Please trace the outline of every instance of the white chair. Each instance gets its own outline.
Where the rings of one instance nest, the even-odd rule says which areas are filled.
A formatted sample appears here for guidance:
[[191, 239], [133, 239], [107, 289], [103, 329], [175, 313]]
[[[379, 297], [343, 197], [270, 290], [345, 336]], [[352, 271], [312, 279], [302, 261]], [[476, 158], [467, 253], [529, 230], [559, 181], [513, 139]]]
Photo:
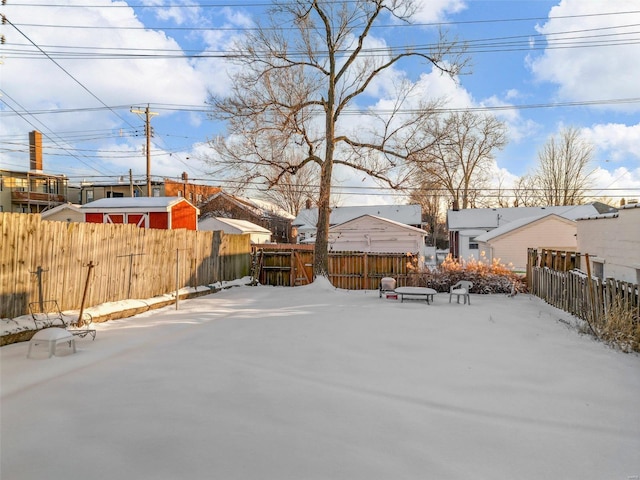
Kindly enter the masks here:
[[393, 293], [396, 288], [396, 280], [391, 277], [383, 277], [380, 282], [379, 287], [379, 296], [380, 298], [388, 293]]
[[457, 295], [457, 303], [459, 303], [460, 297], [463, 297], [464, 304], [470, 304], [470, 298], [469, 291], [473, 286], [473, 282], [463, 280], [458, 282], [450, 288], [450, 294], [449, 303], [451, 303], [451, 299], [453, 295]]

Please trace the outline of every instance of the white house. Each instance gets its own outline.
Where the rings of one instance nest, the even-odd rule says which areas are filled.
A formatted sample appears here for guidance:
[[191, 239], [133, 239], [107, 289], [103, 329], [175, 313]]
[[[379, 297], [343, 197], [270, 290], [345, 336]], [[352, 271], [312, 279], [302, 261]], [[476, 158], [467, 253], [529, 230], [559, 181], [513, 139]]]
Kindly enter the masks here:
[[384, 218], [371, 215], [364, 215], [329, 228], [329, 251], [354, 251], [372, 253], [413, 253], [424, 257], [424, 249], [427, 232], [418, 228]]
[[[422, 210], [420, 205], [380, 205], [376, 206], [359, 206], [333, 207], [330, 214], [330, 226], [339, 225], [364, 215], [370, 215], [394, 221], [403, 224], [413, 226], [417, 228], [421, 227], [421, 222]], [[300, 243], [306, 243], [313, 242], [315, 238], [318, 218], [318, 208], [302, 209], [292, 222], [292, 226], [296, 228], [298, 235], [296, 240]]]
[[[580, 253], [589, 255], [591, 271], [592, 275], [602, 278], [611, 278], [636, 284], [640, 284], [640, 204], [636, 203], [620, 207], [617, 213], [580, 218], [577, 221], [577, 248]], [[583, 266], [583, 270], [587, 268]]]
[[[449, 234], [450, 252], [454, 257], [465, 260], [474, 258], [479, 260], [481, 249], [477, 237], [516, 220], [536, 217], [540, 218], [552, 214], [562, 217], [569, 220], [609, 213], [615, 213], [617, 209], [599, 202], [594, 202], [590, 204], [574, 206], [528, 207], [468, 209], [458, 210], [449, 210], [447, 214], [447, 223]], [[523, 244], [522, 248], [526, 251], [529, 246], [542, 246]]]
[[576, 222], [555, 214], [549, 214], [542, 216], [527, 217], [506, 223], [501, 226], [475, 237], [475, 241], [478, 245], [478, 252], [485, 252], [485, 257], [489, 262], [499, 258], [501, 264], [509, 265], [516, 271], [525, 272], [527, 263], [527, 248], [544, 248], [567, 251], [575, 251], [577, 246], [576, 237]]
[[261, 226], [245, 220], [232, 219], [223, 217], [210, 217], [199, 221], [198, 226], [199, 230], [210, 231], [222, 231], [231, 234], [249, 234], [251, 243], [258, 244], [271, 243], [271, 239], [272, 233], [267, 229]]
[[53, 208], [46, 210], [41, 213], [41, 219], [49, 221], [82, 222], [86, 221], [84, 213], [81, 209], [81, 205], [69, 203], [64, 203]]

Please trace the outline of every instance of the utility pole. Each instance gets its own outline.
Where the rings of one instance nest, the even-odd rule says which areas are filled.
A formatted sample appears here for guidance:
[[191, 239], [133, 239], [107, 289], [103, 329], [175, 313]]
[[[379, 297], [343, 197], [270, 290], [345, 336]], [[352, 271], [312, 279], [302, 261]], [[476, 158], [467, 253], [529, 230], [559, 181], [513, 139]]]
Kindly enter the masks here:
[[150, 112], [150, 108], [148, 104], [144, 111], [137, 109], [131, 108], [131, 113], [141, 114], [145, 114], [145, 124], [146, 146], [146, 172], [147, 194], [148, 197], [151, 197], [151, 177], [150, 173], [151, 169], [151, 144], [150, 140], [152, 135], [151, 134], [152, 129], [150, 123], [151, 116], [159, 115], [155, 112]]

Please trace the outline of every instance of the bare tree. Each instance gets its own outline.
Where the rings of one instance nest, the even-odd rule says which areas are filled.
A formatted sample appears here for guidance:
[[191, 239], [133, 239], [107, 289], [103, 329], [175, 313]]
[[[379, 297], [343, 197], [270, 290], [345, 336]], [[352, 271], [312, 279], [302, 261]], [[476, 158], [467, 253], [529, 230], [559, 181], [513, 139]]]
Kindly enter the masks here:
[[295, 216], [304, 208], [307, 199], [316, 197], [318, 186], [318, 174], [310, 169], [299, 170], [296, 175], [287, 173], [281, 177], [279, 183], [271, 188], [261, 192], [263, 197], [289, 213]]
[[[400, 61], [411, 58], [422, 60], [449, 75], [457, 75], [465, 63], [460, 46], [441, 40], [430, 50], [390, 47], [384, 52], [366, 49], [372, 29], [386, 14], [407, 23], [415, 11], [415, 0], [358, 0], [352, 1], [287, 0], [276, 1], [263, 21], [240, 42], [232, 56], [241, 67], [233, 76], [233, 92], [226, 98], [209, 96], [213, 117], [227, 122], [228, 134], [223, 141], [214, 142], [216, 164], [228, 172], [233, 169], [239, 178], [247, 182], [262, 179], [270, 187], [278, 184], [288, 175], [296, 175], [313, 164], [319, 169], [318, 218], [314, 268], [317, 275], [326, 275], [328, 267], [328, 231], [334, 166], [341, 165], [365, 174], [393, 188], [400, 186], [412, 175], [415, 166], [404, 161], [410, 156], [431, 146], [431, 141], [418, 126], [433, 110], [431, 103], [411, 104], [415, 115], [405, 115], [413, 92], [406, 83], [399, 83], [394, 105], [386, 112], [368, 118], [369, 129], [343, 120], [344, 114], [352, 114], [356, 99], [368, 91], [374, 79]], [[274, 151], [288, 152], [283, 156], [273, 156]]]
[[489, 176], [489, 168], [492, 164], [494, 150], [503, 148], [506, 143], [506, 130], [504, 124], [491, 115], [478, 114], [469, 111], [452, 113], [429, 126], [436, 129], [434, 136], [439, 139], [435, 144], [435, 148], [423, 151], [416, 155], [414, 159], [426, 176], [446, 190], [452, 198], [454, 205], [464, 209], [478, 204], [482, 190], [488, 186]]
[[433, 246], [443, 246], [442, 241], [446, 236], [444, 233], [444, 213], [446, 210], [447, 200], [447, 196], [441, 189], [439, 184], [425, 180], [417, 188], [413, 189], [409, 195], [409, 202], [420, 205], [422, 210], [422, 221], [427, 225]]
[[514, 207], [527, 207], [540, 206], [544, 203], [535, 184], [535, 180], [533, 176], [526, 174], [519, 178], [516, 182], [513, 188], [514, 202]]
[[574, 205], [583, 203], [587, 191], [591, 184], [590, 176], [592, 172], [587, 172], [593, 155], [593, 146], [583, 139], [577, 128], [569, 127], [561, 131], [558, 136], [551, 137], [539, 152], [538, 157], [539, 163], [536, 171], [533, 176], [533, 183], [541, 194], [544, 204], [554, 206]]

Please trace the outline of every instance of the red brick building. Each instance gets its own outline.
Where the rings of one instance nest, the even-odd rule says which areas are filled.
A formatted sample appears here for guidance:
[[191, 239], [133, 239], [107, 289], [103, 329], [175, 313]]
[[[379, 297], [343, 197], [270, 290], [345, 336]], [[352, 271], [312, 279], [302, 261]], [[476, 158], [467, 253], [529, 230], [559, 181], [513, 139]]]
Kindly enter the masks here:
[[172, 180], [168, 178], [164, 178], [164, 195], [170, 197], [182, 197], [186, 199], [191, 203], [199, 207], [204, 202], [209, 198], [217, 193], [221, 192], [221, 188], [207, 185], [195, 184], [189, 182], [187, 173], [186, 172], [182, 174], [182, 180], [180, 181]]
[[245, 220], [265, 228], [272, 233], [272, 240], [277, 243], [293, 243], [296, 237], [292, 237], [292, 222], [293, 216], [266, 202], [233, 196], [221, 191], [211, 197], [204, 203], [200, 207], [202, 214], [202, 218], [218, 217]]

